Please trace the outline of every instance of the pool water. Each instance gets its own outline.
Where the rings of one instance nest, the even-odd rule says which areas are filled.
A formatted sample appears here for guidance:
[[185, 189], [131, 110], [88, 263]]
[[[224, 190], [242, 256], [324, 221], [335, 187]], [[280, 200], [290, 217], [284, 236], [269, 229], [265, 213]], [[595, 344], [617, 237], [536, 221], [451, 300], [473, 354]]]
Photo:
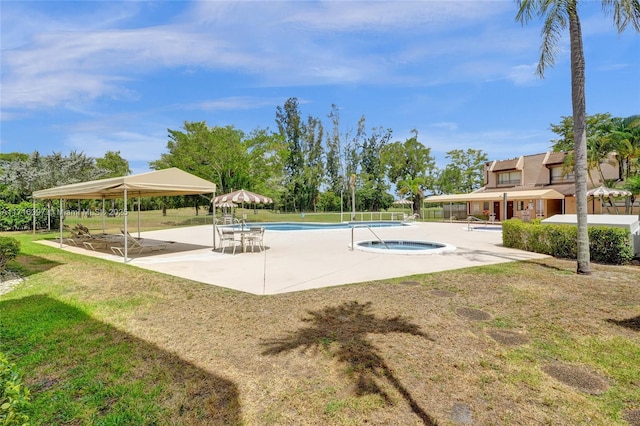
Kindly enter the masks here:
[[390, 241], [387, 240], [383, 242], [375, 240], [377, 241], [367, 241], [357, 244], [363, 247], [376, 248], [390, 250], [431, 250], [445, 247], [447, 245], [438, 243], [415, 241], [404, 241], [406, 240]]
[[370, 241], [359, 241], [354, 244], [354, 248], [361, 251], [388, 254], [435, 254], [455, 250], [457, 247], [447, 244], [434, 242], [420, 241], [396, 240], [372, 240]]
[[[263, 227], [267, 230], [276, 231], [290, 231], [313, 230], [344, 229], [349, 229], [353, 227], [366, 226], [373, 228], [386, 227], [408, 226], [398, 221], [374, 221], [372, 222], [353, 222], [331, 223], [294, 222], [266, 222], [262, 223], [258, 222], [254, 223], [248, 223], [243, 226], [248, 227]], [[236, 229], [242, 226], [240, 225], [235, 225]]]

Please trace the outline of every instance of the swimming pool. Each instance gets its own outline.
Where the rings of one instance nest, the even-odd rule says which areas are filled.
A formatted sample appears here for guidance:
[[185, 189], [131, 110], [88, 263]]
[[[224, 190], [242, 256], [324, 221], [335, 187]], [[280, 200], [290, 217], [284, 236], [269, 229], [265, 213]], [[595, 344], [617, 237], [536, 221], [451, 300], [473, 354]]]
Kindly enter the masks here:
[[[350, 229], [353, 227], [362, 227], [367, 226], [373, 228], [387, 227], [408, 226], [407, 224], [397, 221], [372, 221], [368, 222], [352, 222], [330, 223], [296, 222], [258, 222], [245, 224], [244, 227], [263, 227], [267, 230], [274, 231], [290, 231], [313, 230], [346, 229]], [[234, 228], [239, 228], [243, 225], [235, 225]]]

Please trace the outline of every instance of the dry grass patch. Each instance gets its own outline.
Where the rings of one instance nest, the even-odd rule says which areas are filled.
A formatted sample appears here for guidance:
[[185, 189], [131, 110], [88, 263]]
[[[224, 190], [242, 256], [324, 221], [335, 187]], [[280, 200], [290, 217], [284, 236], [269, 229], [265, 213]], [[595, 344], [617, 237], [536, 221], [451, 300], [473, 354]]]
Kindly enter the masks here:
[[[640, 313], [640, 268], [593, 265], [594, 274], [585, 277], [574, 274], [575, 263], [551, 259], [462, 270], [272, 296], [254, 296], [108, 262], [55, 252], [41, 255], [58, 265], [30, 277], [31, 287], [8, 294], [3, 299], [24, 297], [28, 292], [48, 292], [49, 297], [84, 308], [92, 317], [160, 351], [237, 390], [237, 404], [231, 408], [221, 405], [210, 410], [238, 410], [228, 417], [246, 425], [321, 424], [503, 424], [622, 424], [640, 408], [640, 338], [634, 320]], [[542, 371], [544, 366], [556, 361], [580, 366], [607, 378], [608, 388], [597, 396], [562, 384]], [[180, 395], [180, 401], [163, 400], [168, 411], [192, 410], [195, 424], [216, 424], [201, 413], [207, 400], [206, 390], [199, 386]], [[56, 388], [56, 378], [65, 371], [46, 371], [39, 378], [28, 372], [30, 382]], [[461, 308], [478, 310], [492, 315], [477, 322], [458, 315]], [[140, 376], [162, 368], [158, 363], [141, 364]], [[511, 346], [509, 337], [519, 341]]]

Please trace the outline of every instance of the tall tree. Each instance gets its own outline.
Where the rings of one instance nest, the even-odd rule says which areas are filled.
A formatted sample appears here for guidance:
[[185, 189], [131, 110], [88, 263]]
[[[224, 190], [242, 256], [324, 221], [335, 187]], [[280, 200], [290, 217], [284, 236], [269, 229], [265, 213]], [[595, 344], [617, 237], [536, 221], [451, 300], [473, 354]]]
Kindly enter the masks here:
[[382, 153], [390, 140], [392, 133], [391, 129], [384, 129], [379, 127], [372, 129], [371, 134], [364, 138], [360, 156], [360, 172], [358, 178], [361, 208], [371, 211], [378, 211], [382, 208], [388, 207], [386, 197], [389, 187], [385, 180], [384, 165], [382, 158]]
[[325, 165], [327, 181], [329, 190], [335, 194], [337, 194], [343, 189], [344, 181], [344, 177], [342, 173], [341, 160], [340, 117], [338, 107], [334, 104], [332, 104], [330, 114], [327, 116], [330, 118], [332, 126], [331, 131], [326, 140], [326, 147], [327, 145]]
[[451, 166], [458, 170], [460, 178], [459, 185], [456, 189], [461, 193], [468, 193], [478, 189], [484, 184], [484, 166], [488, 159], [488, 155], [481, 150], [470, 149], [464, 150], [450, 150], [445, 154], [451, 161], [447, 167]]
[[431, 149], [423, 145], [418, 139], [418, 133], [415, 129], [411, 131], [413, 135], [404, 142], [397, 141], [384, 147], [382, 151], [382, 161], [386, 170], [386, 174], [390, 181], [396, 185], [396, 191], [402, 196], [408, 196], [412, 198], [414, 212], [419, 212], [421, 201], [424, 195], [424, 190], [429, 186], [430, 177], [435, 170], [435, 161], [431, 154]]
[[[264, 135], [258, 132], [247, 138], [243, 132], [231, 126], [216, 126], [211, 128], [207, 126], [206, 122], [185, 122], [182, 130], [176, 130], [168, 129], [167, 152], [162, 154], [160, 159], [149, 163], [150, 167], [156, 170], [172, 167], [176, 167], [200, 177], [215, 182], [220, 192], [224, 192], [242, 188], [252, 190], [254, 185], [262, 176], [262, 158], [265, 147], [269, 145], [265, 140]], [[197, 214], [200, 196], [193, 197]]]
[[301, 200], [301, 206], [303, 210], [311, 210], [315, 211], [320, 191], [320, 187], [323, 182], [324, 174], [324, 164], [323, 157], [324, 151], [323, 146], [324, 130], [320, 120], [309, 116], [304, 127], [303, 148], [303, 178], [302, 185], [304, 197]]
[[17, 195], [20, 200], [26, 200], [34, 191], [62, 185], [98, 179], [105, 176], [105, 171], [96, 167], [94, 158], [86, 156], [83, 152], [73, 151], [66, 156], [61, 153], [53, 153], [43, 157], [38, 151], [34, 151], [26, 160], [20, 159], [3, 163], [1, 181], [7, 186], [8, 190]]
[[278, 106], [276, 112], [276, 121], [280, 135], [284, 143], [284, 148], [281, 152], [283, 156], [283, 161], [285, 172], [284, 182], [285, 190], [283, 201], [286, 208], [290, 207], [294, 210], [301, 208], [301, 202], [299, 198], [302, 194], [303, 180], [303, 154], [302, 149], [303, 126], [298, 104], [297, 97], [287, 99], [284, 106]]
[[[578, 231], [577, 252], [577, 274], [591, 274], [587, 214], [587, 143], [585, 117], [586, 113], [585, 88], [585, 62], [582, 38], [581, 24], [578, 11], [579, 0], [516, 0], [519, 9], [515, 19], [523, 24], [527, 23], [536, 15], [543, 20], [541, 54], [537, 69], [538, 76], [543, 77], [546, 67], [553, 66], [557, 49], [557, 44], [564, 30], [569, 27], [571, 61], [571, 85], [574, 138], [574, 172], [576, 180], [575, 189]], [[614, 24], [621, 33], [630, 22], [636, 30], [640, 32], [640, 2], [636, 0], [602, 0], [604, 14], [613, 11]]]
[[100, 169], [106, 170], [104, 177], [116, 177], [125, 176], [131, 174], [131, 170], [129, 166], [129, 162], [125, 159], [120, 156], [120, 151], [107, 151], [102, 158], [96, 158], [96, 166]]

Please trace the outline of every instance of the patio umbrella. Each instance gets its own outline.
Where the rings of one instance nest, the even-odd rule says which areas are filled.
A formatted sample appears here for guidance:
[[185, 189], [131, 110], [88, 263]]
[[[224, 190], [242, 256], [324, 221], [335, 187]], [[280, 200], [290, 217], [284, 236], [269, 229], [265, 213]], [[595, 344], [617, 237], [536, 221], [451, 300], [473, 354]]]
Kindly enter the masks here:
[[[629, 197], [633, 194], [631, 192], [623, 189], [612, 188], [608, 188], [604, 186], [599, 186], [601, 187], [593, 188], [587, 191], [587, 196], [595, 198], [595, 197], [599, 197], [602, 203], [603, 198], [622, 197]], [[619, 213], [617, 206], [614, 204], [615, 209], [617, 214]], [[607, 207], [607, 211], [609, 211], [608, 206]], [[613, 202], [610, 203], [613, 204]]]
[[215, 197], [212, 202], [216, 205], [219, 203], [230, 202], [237, 204], [251, 203], [256, 204], [269, 204], [274, 203], [272, 199], [268, 197], [248, 191], [243, 189], [235, 191], [229, 193], [220, 195]]
[[219, 204], [215, 204], [215, 207], [218, 208], [222, 208], [224, 215], [227, 211], [227, 209], [232, 209], [238, 206], [234, 203], [230, 201], [226, 201]]
[[226, 202], [241, 203], [268, 204], [274, 203], [272, 199], [268, 197], [241, 189], [227, 194], [223, 194], [215, 197], [213, 201], [216, 205]]
[[395, 205], [400, 205], [402, 206], [409, 205], [413, 206], [413, 201], [405, 198], [406, 199], [402, 199], [396, 200], [392, 203]]
[[216, 207], [223, 208], [232, 208], [237, 207], [237, 204], [236, 204], [232, 202], [226, 201], [219, 204], [216, 204]]

